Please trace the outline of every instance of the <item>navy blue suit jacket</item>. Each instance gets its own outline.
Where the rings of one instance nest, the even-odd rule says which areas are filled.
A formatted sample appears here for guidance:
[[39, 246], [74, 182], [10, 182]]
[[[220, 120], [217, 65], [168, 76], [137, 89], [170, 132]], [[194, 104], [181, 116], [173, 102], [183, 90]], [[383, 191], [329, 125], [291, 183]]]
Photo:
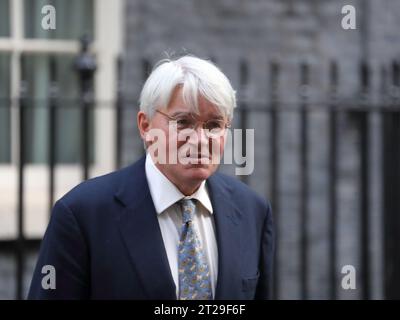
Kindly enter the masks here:
[[[170, 270], [156, 213], [149, 189], [145, 173], [145, 156], [131, 166], [106, 175], [85, 181], [73, 189], [56, 202], [48, 227], [42, 242], [39, 256], [28, 295], [28, 299], [176, 299], [175, 286]], [[214, 211], [218, 252], [218, 273], [215, 299], [268, 299], [270, 291], [274, 242], [271, 209], [266, 201], [236, 179], [216, 172], [206, 181]], [[54, 266], [56, 273], [56, 289], [43, 289], [41, 280], [49, 273], [41, 270], [45, 264]]]

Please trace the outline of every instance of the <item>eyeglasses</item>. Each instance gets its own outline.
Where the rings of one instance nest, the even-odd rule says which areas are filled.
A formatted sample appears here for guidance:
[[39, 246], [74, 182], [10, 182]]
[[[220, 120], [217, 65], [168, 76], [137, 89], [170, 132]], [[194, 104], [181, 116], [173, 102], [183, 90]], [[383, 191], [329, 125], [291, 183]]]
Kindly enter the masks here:
[[205, 121], [197, 121], [191, 113], [184, 114], [174, 117], [167, 114], [159, 110], [155, 111], [163, 115], [172, 121], [175, 121], [177, 126], [177, 130], [180, 131], [187, 129], [195, 130], [199, 123], [202, 123], [202, 128], [206, 130], [206, 134], [210, 137], [214, 137], [219, 136], [223, 133], [225, 129], [231, 127], [230, 123], [224, 120], [220, 119], [212, 119]]

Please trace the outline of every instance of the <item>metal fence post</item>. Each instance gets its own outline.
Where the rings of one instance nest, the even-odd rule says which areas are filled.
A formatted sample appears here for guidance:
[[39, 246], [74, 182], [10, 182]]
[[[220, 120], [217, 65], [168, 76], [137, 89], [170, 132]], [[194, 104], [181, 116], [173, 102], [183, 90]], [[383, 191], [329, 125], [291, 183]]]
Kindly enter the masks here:
[[58, 87], [56, 81], [57, 80], [56, 73], [56, 65], [55, 58], [56, 57], [52, 56], [50, 62], [50, 80], [51, 82], [49, 91], [48, 96], [49, 120], [48, 125], [49, 138], [48, 145], [48, 153], [49, 175], [49, 217], [51, 214], [54, 200], [55, 180], [54, 170], [55, 166], [56, 158], [57, 131], [57, 105]]
[[330, 98], [328, 114], [329, 112], [329, 155], [330, 153], [329, 162], [329, 176], [328, 180], [329, 206], [329, 263], [330, 267], [329, 274], [329, 285], [330, 299], [334, 300], [337, 299], [337, 278], [336, 274], [337, 270], [337, 234], [338, 186], [338, 144], [337, 133], [338, 119], [337, 100], [338, 96], [337, 92], [338, 88], [339, 73], [336, 61], [332, 61], [330, 65], [329, 75], [330, 81]]
[[25, 115], [26, 111], [26, 84], [24, 74], [24, 64], [23, 57], [21, 57], [22, 72], [19, 102], [19, 148], [18, 171], [18, 194], [17, 217], [17, 224], [16, 259], [16, 299], [19, 300], [23, 299], [24, 289], [23, 283], [24, 285], [25, 253], [24, 220], [25, 176], [25, 163], [26, 159], [25, 130], [26, 119]]
[[93, 84], [94, 74], [97, 68], [97, 66], [94, 57], [88, 52], [91, 41], [86, 35], [81, 38], [81, 51], [75, 61], [74, 67], [78, 74], [80, 83], [80, 87], [81, 113], [82, 117], [81, 122], [82, 127], [81, 128], [82, 135], [81, 146], [81, 159], [83, 170], [83, 179], [87, 180], [89, 176], [89, 147], [90, 149], [89, 140], [90, 133], [89, 126], [89, 109], [93, 102]]

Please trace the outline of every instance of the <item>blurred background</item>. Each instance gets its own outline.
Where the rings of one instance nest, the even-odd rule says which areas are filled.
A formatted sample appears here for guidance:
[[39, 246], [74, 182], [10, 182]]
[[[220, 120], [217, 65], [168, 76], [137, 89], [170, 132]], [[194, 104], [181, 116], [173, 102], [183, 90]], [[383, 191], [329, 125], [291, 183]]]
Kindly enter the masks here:
[[[251, 175], [237, 177], [271, 201], [277, 230], [277, 244], [273, 291], [275, 299], [399, 299], [400, 295], [400, 35], [400, 2], [396, 0], [246, 0], [112, 0], [0, 0], [0, 299], [25, 299], [40, 245], [54, 202], [82, 180], [109, 172], [134, 162], [144, 153], [136, 126], [137, 100], [143, 83], [155, 62], [162, 58], [190, 53], [214, 61], [231, 80], [239, 98], [234, 128], [255, 128], [254, 171]], [[342, 286], [342, 268], [347, 265], [355, 266], [357, 288], [346, 290]], [[342, 8], [345, 4], [355, 7], [356, 29], [342, 28]], [[47, 30], [42, 25], [44, 5], [52, 5], [56, 11], [56, 28]], [[237, 164], [221, 166], [220, 171], [233, 175]]]

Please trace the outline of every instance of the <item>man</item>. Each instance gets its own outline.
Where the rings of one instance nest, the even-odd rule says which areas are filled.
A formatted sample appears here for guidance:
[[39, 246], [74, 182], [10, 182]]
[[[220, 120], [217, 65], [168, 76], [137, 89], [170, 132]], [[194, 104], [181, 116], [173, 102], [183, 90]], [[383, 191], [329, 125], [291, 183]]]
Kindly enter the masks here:
[[[127, 168], [83, 182], [56, 202], [48, 228], [44, 237], [29, 294], [30, 299], [246, 299], [268, 299], [270, 291], [274, 240], [271, 210], [267, 202], [235, 178], [216, 173], [236, 104], [235, 93], [225, 75], [212, 63], [195, 57], [185, 56], [175, 60], [162, 60], [153, 71], [144, 85], [140, 98], [140, 110], [137, 116], [138, 127], [147, 151], [146, 156]], [[46, 272], [41, 272], [54, 267], [55, 283], [51, 286], [45, 281], [50, 281]]]

